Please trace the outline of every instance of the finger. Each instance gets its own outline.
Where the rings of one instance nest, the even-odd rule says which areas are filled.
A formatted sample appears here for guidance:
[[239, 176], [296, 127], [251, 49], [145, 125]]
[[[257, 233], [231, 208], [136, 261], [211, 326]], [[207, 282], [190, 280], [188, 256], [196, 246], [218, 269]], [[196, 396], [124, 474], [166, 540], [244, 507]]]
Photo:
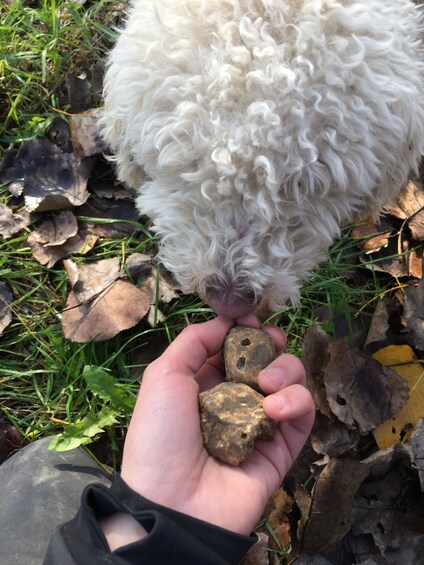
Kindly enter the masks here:
[[258, 320], [253, 314], [250, 314], [236, 320], [236, 325], [239, 325], [254, 328], [259, 329], [260, 325], [259, 321]]
[[272, 336], [275, 346], [277, 355], [280, 355], [286, 346], [287, 342], [287, 335], [282, 329], [275, 326], [265, 326], [261, 328], [265, 333], [267, 333]]
[[294, 384], [278, 392], [265, 397], [263, 401], [263, 409], [270, 418], [277, 421], [289, 421], [299, 419], [312, 412], [316, 412], [313, 400], [308, 390], [303, 386], [299, 384]]
[[187, 326], [171, 344], [162, 356], [154, 362], [157, 371], [161, 370], [174, 373], [182, 373], [194, 376], [201, 368], [208, 359], [214, 356], [221, 350], [225, 336], [234, 323], [234, 320], [219, 317], [204, 323]]
[[283, 354], [278, 357], [258, 374], [258, 383], [260, 387], [265, 393], [270, 394], [275, 393], [284, 388], [296, 384], [305, 385], [306, 381], [306, 376], [304, 367], [302, 363], [298, 358], [291, 354]]

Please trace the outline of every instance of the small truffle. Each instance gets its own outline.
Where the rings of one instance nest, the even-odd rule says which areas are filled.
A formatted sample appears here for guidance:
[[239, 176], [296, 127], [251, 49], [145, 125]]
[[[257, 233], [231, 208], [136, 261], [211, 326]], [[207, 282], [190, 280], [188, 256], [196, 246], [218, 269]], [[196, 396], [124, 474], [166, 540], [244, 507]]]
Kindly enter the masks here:
[[237, 382], [246, 384], [260, 392], [257, 379], [258, 373], [275, 359], [276, 355], [274, 342], [272, 336], [261, 330], [242, 326], [236, 326], [230, 330], [225, 340], [224, 349], [224, 355], [226, 376], [226, 380], [230, 382]]
[[255, 439], [272, 439], [275, 427], [275, 422], [266, 416], [262, 408], [263, 396], [245, 384], [224, 382], [211, 389], [201, 393], [199, 397], [201, 428], [204, 444], [209, 453], [222, 461], [231, 465], [237, 465], [246, 460], [253, 450]]

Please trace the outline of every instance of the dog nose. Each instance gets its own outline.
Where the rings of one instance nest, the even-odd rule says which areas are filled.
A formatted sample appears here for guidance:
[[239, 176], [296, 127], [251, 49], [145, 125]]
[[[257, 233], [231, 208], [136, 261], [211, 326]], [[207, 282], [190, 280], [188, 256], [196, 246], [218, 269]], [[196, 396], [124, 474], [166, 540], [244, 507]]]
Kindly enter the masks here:
[[227, 318], [240, 318], [254, 312], [256, 308], [256, 302], [254, 293], [250, 291], [243, 294], [233, 294], [226, 292], [221, 292], [215, 288], [206, 289], [206, 302], [215, 312], [217, 314]]

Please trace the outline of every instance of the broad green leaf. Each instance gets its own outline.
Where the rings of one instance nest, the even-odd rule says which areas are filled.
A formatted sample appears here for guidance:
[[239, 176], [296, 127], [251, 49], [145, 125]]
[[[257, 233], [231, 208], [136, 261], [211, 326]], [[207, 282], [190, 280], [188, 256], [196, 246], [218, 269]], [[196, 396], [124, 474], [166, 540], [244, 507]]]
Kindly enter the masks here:
[[118, 414], [115, 410], [105, 405], [100, 412], [91, 412], [84, 417], [81, 421], [75, 424], [71, 424], [67, 426], [62, 434], [55, 436], [49, 445], [49, 450], [62, 451], [66, 451], [92, 442], [94, 437], [99, 434], [105, 432], [104, 428], [112, 425], [118, 422], [117, 418]]
[[134, 408], [135, 401], [134, 397], [127, 392], [123, 387], [119, 385], [119, 381], [112, 375], [100, 367], [94, 366], [86, 366], [83, 372], [83, 376], [90, 390], [93, 394], [97, 395], [103, 400], [110, 403], [114, 407], [127, 413], [131, 413]]

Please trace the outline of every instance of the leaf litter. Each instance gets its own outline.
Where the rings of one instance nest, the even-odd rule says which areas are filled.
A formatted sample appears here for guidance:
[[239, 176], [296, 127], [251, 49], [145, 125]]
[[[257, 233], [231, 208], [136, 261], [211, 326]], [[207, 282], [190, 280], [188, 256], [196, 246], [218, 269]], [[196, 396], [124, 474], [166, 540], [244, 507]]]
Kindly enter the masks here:
[[[311, 437], [283, 484], [269, 502], [266, 512], [268, 525], [263, 532], [265, 546], [277, 551], [292, 543], [290, 558], [300, 563], [414, 563], [424, 549], [424, 406], [421, 358], [424, 351], [424, 294], [422, 281], [423, 189], [415, 178], [386, 213], [380, 223], [367, 222], [352, 230], [363, 253], [362, 261], [371, 269], [405, 281], [398, 291], [380, 298], [363, 347], [353, 347], [345, 336], [332, 340], [318, 325], [312, 325], [304, 339], [303, 355], [309, 386], [317, 406], [317, 417]], [[62, 119], [55, 120], [47, 139], [23, 142], [17, 150], [7, 150], [0, 168], [0, 181], [8, 186], [12, 198], [0, 207], [0, 234], [7, 239], [25, 229], [29, 232], [28, 241], [35, 259], [50, 269], [63, 259], [71, 287], [62, 316], [63, 335], [77, 342], [108, 339], [142, 321], [153, 324], [164, 317], [158, 306], [173, 300], [179, 295], [171, 278], [156, 266], [152, 255], [131, 253], [121, 265], [119, 258], [95, 260], [95, 244], [102, 238], [148, 237], [142, 231], [134, 204], [134, 194], [115, 180], [102, 155], [103, 150], [95, 128], [101, 110], [90, 111], [88, 83], [69, 77], [76, 97], [73, 105], [83, 111], [71, 117], [69, 127]], [[88, 413], [82, 421], [68, 426], [52, 447], [62, 450], [89, 443], [107, 427], [116, 423], [132, 401], [120, 396], [109, 376], [89, 367], [87, 374], [93, 393], [110, 399], [99, 413]], [[12, 318], [12, 295], [6, 285], [0, 282], [0, 331], [5, 331]], [[265, 551], [252, 562], [276, 563], [272, 553]], [[161, 342], [156, 355], [167, 345]]]

